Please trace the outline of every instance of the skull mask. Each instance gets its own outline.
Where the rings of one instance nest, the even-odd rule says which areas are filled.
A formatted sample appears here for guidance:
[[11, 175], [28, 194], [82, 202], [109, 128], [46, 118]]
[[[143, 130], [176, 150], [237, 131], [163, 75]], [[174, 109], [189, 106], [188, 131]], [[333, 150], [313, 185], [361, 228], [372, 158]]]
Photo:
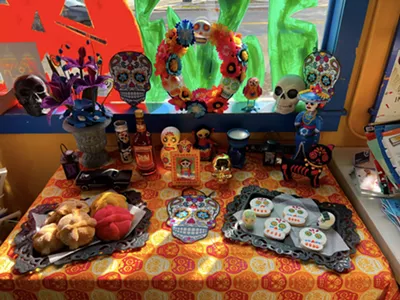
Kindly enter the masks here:
[[192, 243], [207, 237], [208, 231], [215, 227], [216, 224], [215, 219], [219, 212], [220, 208], [218, 203], [213, 199], [203, 196], [195, 196], [191, 195], [189, 196], [182, 196], [168, 203], [168, 210], [169, 218], [167, 223], [172, 229], [172, 235], [185, 243]]
[[257, 216], [264, 217], [266, 217], [270, 215], [274, 207], [273, 203], [269, 199], [260, 197], [256, 198], [255, 198], [250, 201], [250, 205], [251, 209], [255, 212]]
[[29, 115], [36, 116], [40, 116], [43, 114], [43, 110], [41, 107], [42, 99], [48, 96], [46, 86], [43, 80], [39, 77], [35, 75], [25, 75], [18, 78], [17, 79], [14, 84], [14, 89], [16, 97], [21, 105], [23, 106]]
[[206, 20], [202, 18], [195, 22], [194, 27], [194, 33], [196, 41], [196, 43], [200, 44], [204, 44], [207, 43], [211, 33], [211, 24]]
[[311, 228], [305, 228], [300, 231], [299, 237], [300, 235], [301, 244], [302, 246], [311, 250], [317, 251], [321, 251], [326, 243], [327, 241], [326, 235], [321, 231], [319, 229]]
[[273, 98], [276, 100], [276, 107], [275, 112], [282, 114], [288, 114], [295, 111], [296, 106], [299, 101], [298, 98], [298, 93], [306, 88], [302, 78], [297, 75], [286, 75], [279, 80], [274, 90]]
[[114, 87], [120, 94], [121, 99], [134, 107], [145, 100], [146, 94], [150, 89], [150, 78], [152, 74], [152, 66], [150, 61], [143, 53], [129, 51], [127, 52], [120, 52], [116, 54], [111, 58], [109, 66], [110, 68], [110, 72], [114, 80]]
[[299, 206], [293, 205], [289, 205], [284, 208], [283, 213], [284, 218], [289, 224], [294, 225], [300, 225], [305, 224], [306, 220], [308, 216], [308, 212], [303, 208]]

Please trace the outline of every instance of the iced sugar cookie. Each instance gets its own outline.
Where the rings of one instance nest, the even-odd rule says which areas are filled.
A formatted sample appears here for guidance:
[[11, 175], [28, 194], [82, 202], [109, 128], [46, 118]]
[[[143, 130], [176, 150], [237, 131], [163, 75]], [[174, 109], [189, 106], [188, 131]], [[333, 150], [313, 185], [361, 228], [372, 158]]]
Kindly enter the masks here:
[[313, 228], [307, 227], [303, 229], [302, 229], [299, 234], [301, 242], [301, 245], [305, 248], [316, 251], [321, 251], [323, 248], [327, 241], [326, 235], [321, 231], [321, 230]]
[[291, 228], [290, 224], [283, 219], [279, 218], [268, 218], [265, 223], [264, 235], [269, 238], [280, 240], [284, 240], [285, 238], [289, 233], [291, 229]]
[[303, 207], [294, 205], [289, 205], [284, 208], [283, 213], [283, 218], [290, 224], [294, 226], [303, 226], [306, 222], [308, 215], [308, 213]]
[[271, 213], [274, 207], [274, 204], [269, 199], [261, 197], [257, 197], [259, 198], [255, 198], [250, 201], [250, 205], [251, 209], [255, 212], [258, 217], [268, 217]]

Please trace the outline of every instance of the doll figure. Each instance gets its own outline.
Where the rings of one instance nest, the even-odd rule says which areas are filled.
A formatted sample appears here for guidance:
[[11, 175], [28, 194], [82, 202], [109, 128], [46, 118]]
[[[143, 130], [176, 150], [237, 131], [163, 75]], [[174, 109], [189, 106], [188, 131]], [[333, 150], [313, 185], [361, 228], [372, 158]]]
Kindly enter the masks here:
[[165, 169], [171, 169], [171, 160], [170, 155], [171, 151], [175, 151], [177, 150], [177, 146], [180, 140], [180, 132], [177, 128], [173, 127], [167, 127], [162, 131], [161, 135], [161, 139], [163, 146], [161, 150], [161, 159], [163, 163]]
[[[243, 92], [244, 95], [247, 99], [247, 106], [241, 109], [246, 112], [257, 111], [257, 109], [255, 106], [255, 101], [260, 97], [262, 93], [262, 89], [260, 86], [259, 80], [255, 77], [249, 79], [246, 86], [244, 87]], [[250, 105], [250, 100], [254, 100], [252, 105], [251, 103]]]
[[213, 158], [214, 148], [217, 144], [210, 137], [214, 130], [206, 126], [201, 126], [194, 131], [193, 132], [195, 141], [194, 146], [195, 149], [199, 149], [200, 151], [200, 155], [201, 161], [209, 161]]

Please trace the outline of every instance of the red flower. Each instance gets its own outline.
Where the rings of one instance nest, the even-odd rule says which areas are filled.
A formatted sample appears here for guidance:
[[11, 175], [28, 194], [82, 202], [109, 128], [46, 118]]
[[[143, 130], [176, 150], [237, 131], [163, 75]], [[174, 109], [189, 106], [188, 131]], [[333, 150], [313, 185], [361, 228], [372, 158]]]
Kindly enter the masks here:
[[228, 100], [223, 98], [219, 96], [212, 98], [208, 101], [207, 102], [207, 110], [208, 112], [221, 113], [228, 109]]
[[221, 65], [220, 70], [222, 74], [224, 77], [228, 77], [235, 78], [241, 75], [242, 70], [242, 66], [239, 63], [236, 57], [224, 60], [222, 64]]
[[178, 96], [176, 97], [171, 98], [168, 102], [173, 105], [174, 105], [176, 110], [181, 110], [186, 109], [186, 102], [183, 100]]

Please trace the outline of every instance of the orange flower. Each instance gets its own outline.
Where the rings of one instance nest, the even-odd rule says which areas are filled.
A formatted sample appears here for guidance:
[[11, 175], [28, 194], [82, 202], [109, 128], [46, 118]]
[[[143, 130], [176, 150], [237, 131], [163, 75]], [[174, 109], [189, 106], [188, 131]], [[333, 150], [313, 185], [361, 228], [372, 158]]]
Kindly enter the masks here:
[[229, 30], [225, 25], [217, 23], [214, 23], [211, 28], [210, 41], [213, 45], [219, 45], [217, 44], [221, 42], [221, 40], [225, 40], [228, 36], [229, 37], [231, 32]]
[[190, 101], [192, 97], [192, 93], [187, 87], [183, 86], [180, 90], [180, 94], [179, 95], [180, 99], [182, 99], [184, 101]]

